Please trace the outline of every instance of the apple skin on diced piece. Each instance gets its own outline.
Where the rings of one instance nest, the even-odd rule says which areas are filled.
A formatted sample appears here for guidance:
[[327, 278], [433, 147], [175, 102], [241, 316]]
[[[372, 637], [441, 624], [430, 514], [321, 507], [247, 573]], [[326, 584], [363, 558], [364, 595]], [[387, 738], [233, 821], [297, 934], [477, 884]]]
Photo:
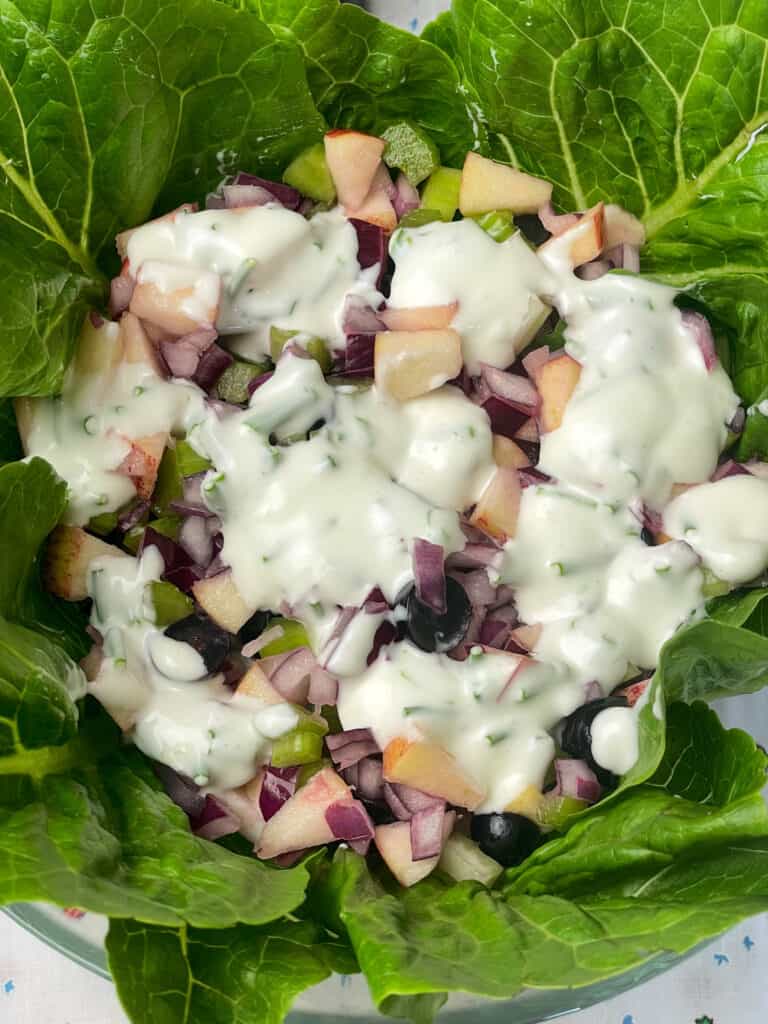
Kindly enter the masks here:
[[339, 203], [350, 211], [356, 211], [363, 204], [371, 189], [378, 169], [382, 163], [382, 158], [386, 144], [382, 139], [355, 131], [344, 129], [336, 129], [325, 134], [324, 143], [327, 166], [334, 184]]
[[494, 460], [497, 466], [504, 468], [520, 469], [528, 467], [532, 464], [525, 452], [510, 438], [500, 435], [494, 435], [492, 451]]
[[473, 810], [484, 800], [485, 794], [477, 785], [463, 774], [452, 755], [437, 744], [423, 740], [412, 740], [406, 737], [396, 737], [385, 746], [383, 757], [383, 773], [385, 781], [405, 784], [445, 800], [451, 804]]
[[[411, 838], [411, 826], [409, 821], [400, 821], [376, 827], [374, 833], [374, 842], [382, 858], [393, 875], [403, 887], [408, 888], [427, 877], [437, 866], [440, 860], [440, 855], [414, 861], [412, 853]], [[450, 811], [445, 814], [443, 825], [443, 844], [447, 841], [455, 824], [455, 812]]]
[[470, 518], [470, 523], [502, 542], [515, 537], [522, 491], [516, 469], [499, 467], [481, 495]]
[[256, 699], [267, 705], [272, 705], [285, 703], [285, 699], [274, 687], [263, 670], [258, 664], [254, 663], [240, 680], [235, 691], [237, 695]]
[[129, 440], [130, 450], [118, 468], [117, 472], [130, 478], [136, 488], [137, 495], [145, 501], [150, 498], [154, 490], [161, 460], [170, 435], [164, 432], [157, 433], [133, 440]]
[[527, 174], [507, 165], [491, 160], [471, 151], [467, 155], [462, 171], [459, 208], [464, 216], [480, 214], [496, 210], [507, 210], [517, 214], [534, 213], [551, 198], [552, 187], [550, 183]]
[[[161, 261], [145, 261], [138, 269], [137, 282], [130, 300], [129, 311], [140, 319], [145, 320], [174, 335], [181, 336], [192, 333], [202, 328], [211, 328], [216, 321], [220, 299], [221, 281], [218, 275], [210, 271], [174, 264], [166, 264]], [[157, 279], [162, 280], [174, 287], [163, 288]]]
[[131, 364], [143, 363], [149, 366], [159, 377], [160, 373], [160, 365], [156, 349], [139, 320], [133, 313], [125, 312], [118, 323], [123, 345], [123, 357], [126, 363]]
[[561, 425], [566, 407], [580, 379], [581, 365], [569, 355], [561, 354], [551, 359], [538, 371], [537, 384], [541, 397], [540, 426], [543, 433], [555, 430]]
[[192, 588], [195, 599], [214, 622], [229, 632], [235, 634], [253, 614], [255, 610], [247, 605], [237, 588], [229, 571], [196, 582]]
[[393, 231], [397, 225], [397, 216], [390, 195], [394, 186], [383, 162], [378, 168], [370, 189], [360, 206], [356, 207], [344, 206], [348, 213], [353, 214], [354, 219], [366, 222], [377, 226], [388, 232]]
[[120, 549], [89, 534], [79, 527], [64, 525], [58, 525], [49, 537], [44, 555], [42, 573], [44, 584], [49, 591], [59, 597], [71, 601], [80, 601], [88, 597], [87, 579], [90, 566], [95, 559], [106, 555], [127, 558], [131, 557]]
[[538, 643], [542, 630], [542, 625], [540, 623], [528, 625], [520, 625], [511, 631], [511, 637], [519, 646], [528, 651], [533, 651]]
[[374, 375], [377, 388], [399, 401], [405, 401], [436, 389], [459, 374], [462, 367], [461, 339], [457, 331], [448, 328], [440, 330], [406, 331], [390, 331], [376, 335], [374, 354]]
[[389, 331], [408, 331], [439, 330], [449, 327], [455, 316], [458, 309], [458, 303], [455, 302], [447, 305], [423, 307], [401, 308], [390, 308], [377, 312], [377, 316], [383, 321]]
[[352, 800], [352, 793], [348, 786], [331, 767], [325, 767], [315, 774], [311, 779], [283, 804], [281, 808], [266, 822], [256, 854], [263, 859], [270, 859], [285, 853], [334, 842], [335, 837], [326, 819], [326, 810], [337, 801]]
[[592, 261], [602, 253], [604, 246], [604, 204], [600, 202], [580, 216], [579, 222], [555, 238], [550, 239], [539, 248], [539, 253], [546, 253], [556, 246], [558, 253], [566, 253], [569, 264], [575, 268]]

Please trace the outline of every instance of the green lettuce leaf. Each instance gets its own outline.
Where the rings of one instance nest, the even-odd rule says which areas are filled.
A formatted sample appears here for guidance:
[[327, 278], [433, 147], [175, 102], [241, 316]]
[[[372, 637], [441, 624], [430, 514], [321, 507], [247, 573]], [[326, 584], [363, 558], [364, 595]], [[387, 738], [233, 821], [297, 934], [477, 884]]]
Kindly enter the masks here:
[[111, 921], [107, 941], [109, 963], [118, 994], [132, 1020], [139, 1022], [171, 1021], [175, 1024], [209, 1024], [212, 1020], [237, 1024], [281, 1024], [296, 994], [328, 977], [334, 969], [348, 974], [357, 969], [346, 945], [323, 933], [319, 927], [308, 921], [275, 922], [263, 928], [243, 927], [212, 931], [183, 927], [176, 929], [127, 921]]
[[679, 632], [668, 641], [662, 650], [659, 671], [662, 677], [664, 693], [668, 701], [681, 700], [688, 702], [701, 699], [707, 700], [756, 692], [768, 684], [768, 639], [749, 630], [723, 622], [704, 620]]
[[240, 0], [240, 5], [255, 11], [282, 37], [286, 37], [301, 47], [307, 66], [308, 81], [318, 107], [332, 126], [349, 127], [378, 134], [393, 122], [407, 119], [421, 126], [437, 144], [446, 163], [461, 166], [467, 150], [486, 146], [485, 133], [462, 88], [455, 65], [443, 52], [429, 42], [383, 22], [357, 7], [332, 0]]
[[52, 394], [57, 390], [87, 307], [104, 300], [105, 283], [99, 267], [109, 271], [117, 263], [113, 245], [116, 232], [146, 219], [154, 207], [163, 211], [182, 201], [198, 199], [228, 171], [254, 164], [264, 173], [278, 173], [293, 155], [318, 137], [323, 125], [307, 87], [303, 63], [296, 49], [252, 15], [226, 9], [211, 0], [172, 0], [159, 6], [132, 0], [117, 5], [110, 0], [0, 0], [0, 110], [0, 269], [3, 273], [2, 315], [4, 342], [0, 355], [0, 395]]
[[749, 794], [760, 791], [765, 784], [768, 756], [747, 733], [739, 729], [725, 730], [716, 713], [703, 702], [698, 701], [690, 705], [678, 702], [671, 704], [667, 711], [666, 743], [662, 761], [649, 784], [698, 803], [722, 806]]

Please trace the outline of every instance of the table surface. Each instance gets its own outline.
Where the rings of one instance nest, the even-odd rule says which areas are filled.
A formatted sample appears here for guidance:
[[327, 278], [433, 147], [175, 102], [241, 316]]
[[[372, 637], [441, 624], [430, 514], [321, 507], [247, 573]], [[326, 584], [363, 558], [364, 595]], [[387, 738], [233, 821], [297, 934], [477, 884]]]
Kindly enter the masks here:
[[[767, 916], [744, 923], [684, 964], [670, 972], [600, 1006], [568, 1017], [569, 1024], [756, 1024], [764, 1024], [768, 1019], [768, 920]], [[110, 983], [67, 960], [19, 927], [15, 922], [0, 914], [0, 1024], [128, 1024]], [[447, 5], [441, 0], [368, 0], [367, 6], [381, 17], [416, 31], [439, 10]]]

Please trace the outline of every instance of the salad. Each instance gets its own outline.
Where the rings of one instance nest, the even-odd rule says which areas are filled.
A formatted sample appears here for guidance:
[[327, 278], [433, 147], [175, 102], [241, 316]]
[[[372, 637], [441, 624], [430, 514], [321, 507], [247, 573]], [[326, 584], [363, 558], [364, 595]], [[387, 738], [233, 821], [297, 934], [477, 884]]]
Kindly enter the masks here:
[[[768, 388], [764, 368], [764, 288], [755, 224], [762, 215], [762, 82], [736, 111], [717, 47], [766, 45], [756, 15], [684, 12], [693, 61], [683, 85], [658, 69], [677, 65], [632, 3], [619, 20], [555, 3], [459, 0], [417, 40], [343, 4], [254, 3], [245, 11], [209, 0], [157, 16], [66, 1], [44, 24], [25, 2], [10, 6], [4, 64], [12, 106], [2, 197], [9, 285], [2, 302], [0, 508], [7, 548], [0, 592], [0, 890], [4, 900], [43, 899], [110, 915], [109, 964], [132, 1019], [279, 1021], [298, 993], [332, 973], [362, 971], [383, 1014], [430, 1020], [452, 989], [500, 999], [529, 988], [583, 987], [669, 952], [681, 953], [767, 904], [768, 812], [762, 794], [768, 757], [745, 732], [725, 729], [704, 699], [758, 691], [766, 682], [765, 581], [768, 570]], [[30, 115], [24, 60], [47, 69], [66, 98]], [[98, 78], [115, 82], [114, 109], [107, 117]], [[624, 95], [634, 73], [659, 95]], [[213, 94], [232, 116], [209, 123]], [[55, 191], [64, 167], [86, 170]], [[691, 113], [708, 108], [717, 131]]]

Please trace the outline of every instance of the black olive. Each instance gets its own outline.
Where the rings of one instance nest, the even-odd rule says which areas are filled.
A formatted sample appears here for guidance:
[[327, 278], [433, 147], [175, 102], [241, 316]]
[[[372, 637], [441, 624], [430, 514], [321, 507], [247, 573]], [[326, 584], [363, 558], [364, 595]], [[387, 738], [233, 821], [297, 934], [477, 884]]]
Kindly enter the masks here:
[[475, 814], [471, 822], [471, 837], [479, 846], [482, 851], [504, 867], [512, 867], [522, 862], [541, 843], [541, 834], [536, 824], [525, 816], [508, 812], [503, 813]]
[[230, 652], [231, 636], [203, 613], [196, 612], [168, 626], [165, 631], [165, 635], [174, 640], [189, 644], [200, 654], [209, 673], [215, 673], [221, 668]]
[[651, 546], [655, 546], [655, 539], [653, 534], [647, 527], [643, 527], [641, 531], [640, 536], [641, 541], [647, 545]]
[[615, 695], [604, 698], [599, 698], [581, 706], [564, 719], [561, 740], [561, 746], [564, 751], [573, 757], [586, 760], [602, 785], [611, 788], [616, 784], [616, 776], [596, 763], [592, 755], [592, 744], [591, 727], [596, 716], [605, 709], [616, 707], [629, 707], [629, 702], [624, 695]]
[[550, 237], [550, 233], [545, 229], [539, 217], [535, 214], [521, 214], [514, 216], [514, 221], [515, 225], [529, 241], [536, 245], [542, 244]]
[[446, 612], [442, 615], [435, 612], [417, 597], [415, 587], [407, 597], [408, 633], [413, 642], [421, 649], [428, 652], [445, 652], [453, 649], [463, 640], [472, 618], [472, 607], [465, 590], [455, 579], [448, 577], [446, 581]]
[[268, 612], [262, 611], [257, 611], [241, 628], [237, 634], [238, 641], [243, 645], [257, 638], [265, 631], [270, 617]]

